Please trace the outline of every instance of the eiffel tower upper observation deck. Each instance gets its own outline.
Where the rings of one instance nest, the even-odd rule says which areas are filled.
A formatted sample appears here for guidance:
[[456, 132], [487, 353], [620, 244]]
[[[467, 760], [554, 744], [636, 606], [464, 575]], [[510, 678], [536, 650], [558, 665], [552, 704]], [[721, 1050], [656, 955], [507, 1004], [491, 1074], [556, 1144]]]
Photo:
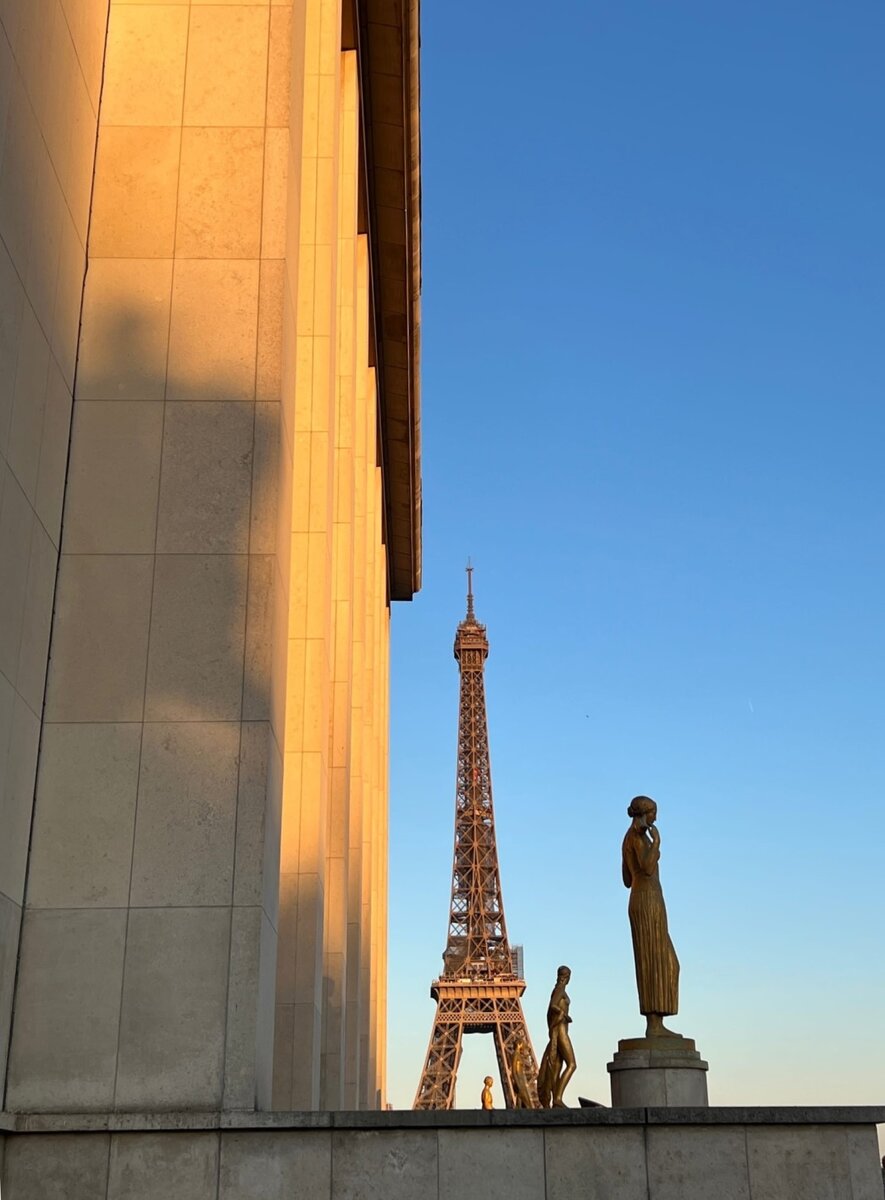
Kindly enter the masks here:
[[483, 671], [489, 648], [485, 627], [475, 618], [472, 585], [472, 567], [468, 567], [467, 614], [456, 630], [454, 653], [460, 669], [460, 695], [453, 876], [448, 936], [442, 974], [431, 986], [431, 996], [438, 1002], [428, 1050], [414, 1105], [416, 1109], [452, 1109], [463, 1034], [468, 1033], [493, 1033], [502, 1087], [507, 1107], [516, 1107], [518, 1097], [512, 1069], [514, 1048], [523, 1041], [525, 1069], [533, 1090], [537, 1068], [520, 1001], [526, 985], [513, 971], [513, 958], [507, 936], [496, 844]]

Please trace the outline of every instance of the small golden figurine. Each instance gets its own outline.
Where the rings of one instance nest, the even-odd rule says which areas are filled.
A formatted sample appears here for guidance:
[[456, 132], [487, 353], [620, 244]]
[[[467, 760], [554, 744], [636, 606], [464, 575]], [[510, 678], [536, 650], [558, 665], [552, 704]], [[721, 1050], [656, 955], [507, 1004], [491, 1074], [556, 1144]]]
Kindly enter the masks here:
[[493, 1082], [493, 1078], [487, 1075], [484, 1080], [484, 1086], [481, 1097], [481, 1102], [483, 1110], [492, 1110], [494, 1106], [491, 1089]]
[[571, 974], [568, 966], [559, 966], [556, 984], [552, 992], [547, 1012], [547, 1019], [549, 1040], [541, 1061], [538, 1077], [538, 1099], [541, 1108], [564, 1107], [563, 1094], [566, 1086], [576, 1069], [576, 1061], [568, 1030], [571, 1019], [569, 1015], [570, 1000], [565, 989]]
[[511, 1070], [515, 1094], [515, 1108], [535, 1108], [535, 1103], [531, 1094], [530, 1081], [527, 1072], [532, 1065], [526, 1053], [525, 1042], [521, 1037], [515, 1045], [511, 1061]]
[[657, 805], [650, 797], [636, 796], [627, 809], [632, 822], [622, 845], [622, 866], [623, 882], [630, 890], [628, 913], [631, 928], [640, 1011], [647, 1019], [646, 1037], [679, 1036], [664, 1026], [662, 1017], [678, 1013], [679, 963], [669, 935], [666, 909], [659, 878], [660, 835], [655, 825]]

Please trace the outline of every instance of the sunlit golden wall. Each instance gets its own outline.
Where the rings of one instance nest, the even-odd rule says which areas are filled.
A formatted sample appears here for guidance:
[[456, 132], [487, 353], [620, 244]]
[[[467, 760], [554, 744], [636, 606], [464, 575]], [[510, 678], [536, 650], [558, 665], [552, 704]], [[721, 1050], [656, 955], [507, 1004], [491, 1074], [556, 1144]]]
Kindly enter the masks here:
[[387, 693], [390, 570], [373, 319], [372, 202], [366, 179], [360, 68], [339, 0], [224, 3], [110, 1], [63, 526], [8, 1078], [8, 1106], [44, 1110], [372, 1107], [383, 1105], [386, 1007]]
[[275, 1108], [362, 1107], [381, 1101], [376, 1058], [360, 1050], [385, 1020], [384, 988], [376, 984], [380, 961], [371, 957], [371, 943], [386, 918], [386, 901], [373, 841], [383, 834], [380, 760], [387, 758], [386, 725], [374, 695], [375, 664], [385, 656], [387, 635], [386, 562], [382, 539], [376, 440], [377, 396], [369, 363], [368, 258], [365, 235], [358, 233], [359, 165], [359, 86], [356, 52], [341, 50], [341, 5], [333, 0], [312, 0], [304, 9], [304, 38], [294, 40], [292, 149], [300, 169], [290, 173], [285, 310], [294, 318], [284, 325], [280, 540], [289, 535], [279, 561], [288, 557], [288, 584], [280, 588], [273, 658], [276, 670], [288, 664], [275, 694], [286, 734], [283, 758], [281, 869], [274, 1087]]

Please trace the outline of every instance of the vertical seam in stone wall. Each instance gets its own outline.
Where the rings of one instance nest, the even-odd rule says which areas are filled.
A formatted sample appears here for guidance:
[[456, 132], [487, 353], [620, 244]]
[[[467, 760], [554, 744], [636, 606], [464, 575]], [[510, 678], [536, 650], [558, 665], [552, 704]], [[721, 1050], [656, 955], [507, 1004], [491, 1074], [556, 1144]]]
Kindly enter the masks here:
[[542, 1155], [541, 1159], [543, 1179], [544, 1196], [544, 1200], [548, 1200], [547, 1175], [547, 1150], [546, 1141], [547, 1129], [542, 1127], [541, 1131], [542, 1141]]
[[[270, 79], [271, 30], [271, 1], [267, 0], [267, 13], [268, 17], [265, 62], [265, 101], [261, 159], [258, 250], [258, 294], [256, 310], [252, 403], [251, 466], [249, 498], [246, 515], [246, 583], [243, 622], [243, 667], [241, 685], [237, 766], [237, 785], [234, 812], [228, 955], [226, 979], [221, 1091], [221, 1106], [223, 1110], [227, 1083], [229, 1015], [233, 946], [233, 922], [236, 888], [237, 844], [241, 790], [244, 723], [250, 599], [252, 574], [251, 521], [255, 481], [255, 446], [259, 334], [261, 315], [261, 272], [264, 226], [264, 198], [266, 161], [268, 96]], [[257, 1079], [253, 1070], [253, 1108], [257, 1108]], [[257, 1068], [257, 1037], [253, 1049]], [[265, 802], [267, 791], [267, 772], [265, 772]], [[260, 973], [260, 936], [259, 932], [259, 977]], [[219, 1141], [219, 1174], [221, 1146]]]
[[109, 1131], [108, 1135], [107, 1154], [107, 1164], [105, 1174], [105, 1181], [104, 1196], [105, 1200], [109, 1200], [110, 1178], [110, 1174], [112, 1150], [114, 1139], [114, 1135]]
[[745, 1158], [747, 1177], [747, 1184], [749, 1200], [753, 1200], [753, 1190], [749, 1156], [749, 1147], [748, 1130], [745, 1124], [744, 1131]]
[[649, 1165], [649, 1149], [648, 1138], [649, 1134], [648, 1117], [648, 1110], [644, 1109], [643, 1137], [646, 1179], [646, 1188], [648, 1200], [651, 1200], [650, 1174]]
[[[148, 608], [148, 626], [145, 650], [145, 667], [135, 797], [135, 809], [133, 817], [128, 890], [122, 966], [120, 977], [120, 1000], [118, 1012], [116, 1049], [114, 1063], [113, 1106], [116, 1111], [122, 1012], [128, 954], [128, 940], [132, 906], [132, 891], [141, 777], [144, 740], [153, 607], [157, 567], [157, 550], [160, 508], [158, 503], [162, 488], [163, 450], [165, 434], [169, 357], [172, 315], [172, 297], [174, 285], [175, 250], [173, 242], [172, 272], [170, 278], [170, 303], [167, 327], [162, 418], [160, 429], [160, 449], [157, 484], [157, 509], [154, 532], [150, 598]], [[180, 138], [176, 182], [175, 219], [173, 230], [177, 226], [178, 204], [180, 189], [181, 149]], [[186, 83], [190, 28], [190, 4], [188, 10], [188, 26], [185, 41], [184, 75]], [[182, 122], [184, 109], [184, 87], [182, 93]]]
[[[102, 99], [104, 88], [111, 0], [107, 0], [102, 57], [102, 65], [96, 114], [96, 129], [89, 192], [89, 209], [84, 250], [84, 270], [81, 284], [74, 364], [71, 387], [71, 410], [61, 503], [61, 514], [59, 524], [58, 549], [50, 613], [50, 628], [43, 679], [43, 692], [26, 856], [18, 941], [7, 1044], [6, 1068], [0, 1085], [0, 1109], [5, 1109], [8, 1089], [9, 1065], [15, 1026], [16, 1004], [20, 971], [24, 921], [27, 905], [35, 820], [36, 800], [44, 731], [47, 684], [53, 637], [55, 630], [55, 612], [62, 555], [65, 504], [70, 467], [71, 447], [84, 299], [89, 263], [89, 236], [91, 229]], [[67, 15], [62, 7], [62, 14], [67, 25]], [[82, 73], [82, 66], [77, 55], [78, 64]]]
[[219, 1200], [220, 1195], [221, 1162], [222, 1156], [223, 1136], [220, 1128], [214, 1135], [217, 1143], [216, 1174], [215, 1186], [213, 1196], [213, 1200]]

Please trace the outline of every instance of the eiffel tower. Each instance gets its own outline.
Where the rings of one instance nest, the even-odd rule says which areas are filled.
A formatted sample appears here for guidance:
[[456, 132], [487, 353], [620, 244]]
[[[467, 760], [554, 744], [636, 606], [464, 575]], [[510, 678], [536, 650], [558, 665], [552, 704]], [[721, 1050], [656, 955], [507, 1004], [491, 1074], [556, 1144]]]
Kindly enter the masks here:
[[467, 614], [457, 628], [453, 651], [460, 670], [460, 695], [453, 876], [448, 938], [442, 974], [429, 989], [437, 1007], [426, 1059], [413, 1107], [417, 1109], [450, 1109], [454, 1106], [455, 1087], [464, 1033], [493, 1033], [505, 1105], [516, 1108], [517, 1094], [512, 1072], [513, 1053], [518, 1041], [523, 1041], [526, 1072], [534, 1100], [537, 1066], [520, 1001], [526, 985], [513, 970], [513, 959], [507, 935], [496, 846], [483, 670], [489, 649], [485, 626], [476, 621], [472, 588], [472, 567], [468, 566]]

